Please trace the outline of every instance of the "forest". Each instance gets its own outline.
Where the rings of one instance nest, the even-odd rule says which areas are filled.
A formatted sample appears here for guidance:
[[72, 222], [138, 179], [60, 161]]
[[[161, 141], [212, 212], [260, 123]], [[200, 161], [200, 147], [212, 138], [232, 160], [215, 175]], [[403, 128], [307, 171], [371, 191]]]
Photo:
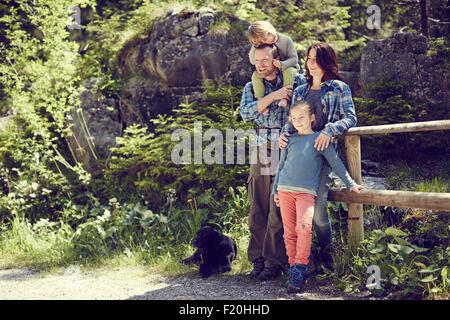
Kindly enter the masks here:
[[[139, 0], [0, 0], [0, 269], [27, 268], [46, 271], [77, 265], [93, 269], [107, 265], [134, 265], [153, 267], [170, 276], [189, 273], [197, 269], [180, 265], [179, 260], [193, 253], [191, 241], [198, 230], [206, 224], [214, 225], [236, 240], [239, 251], [231, 275], [247, 274], [252, 268], [246, 254], [250, 236], [248, 221], [250, 206], [247, 182], [249, 171], [248, 153], [244, 162], [226, 162], [226, 140], [223, 154], [211, 156], [219, 162], [195, 161], [195, 142], [199, 121], [204, 135], [209, 129], [224, 134], [229, 130], [250, 130], [254, 125], [240, 117], [240, 102], [245, 84], [250, 81], [254, 68], [248, 60], [249, 43], [245, 33], [250, 22], [267, 19], [280, 32], [293, 39], [303, 73], [308, 48], [312, 43], [325, 42], [335, 48], [342, 77], [351, 87], [359, 127], [443, 120], [449, 120], [450, 38], [450, 2], [442, 0], [400, 0], [390, 1], [348, 0], [223, 0], [187, 0], [181, 1]], [[333, 227], [334, 261], [332, 270], [324, 268], [318, 271], [316, 279], [329, 282], [342, 292], [377, 299], [409, 299], [448, 300], [450, 296], [450, 211], [363, 204], [364, 239], [355, 250], [350, 250], [348, 240], [348, 207], [347, 203], [329, 201], [327, 211]], [[388, 190], [440, 193], [450, 193], [450, 136], [447, 130], [365, 136], [361, 137], [362, 177]], [[173, 153], [181, 141], [173, 138], [173, 133], [181, 129], [193, 141], [192, 154], [182, 164], [173, 162]], [[381, 287], [367, 287], [368, 267], [376, 265], [381, 269]], [[212, 140], [200, 138], [199, 148], [207, 149]], [[344, 155], [344, 142], [340, 138], [338, 150]]]

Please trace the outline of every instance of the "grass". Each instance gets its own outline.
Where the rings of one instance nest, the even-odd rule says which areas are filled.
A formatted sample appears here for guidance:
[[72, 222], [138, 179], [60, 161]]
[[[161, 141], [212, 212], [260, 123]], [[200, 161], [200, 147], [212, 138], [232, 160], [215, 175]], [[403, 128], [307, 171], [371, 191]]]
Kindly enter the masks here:
[[450, 181], [435, 177], [432, 180], [428, 181], [423, 181], [416, 184], [415, 190], [419, 192], [430, 192], [443, 193], [450, 192]]
[[388, 161], [381, 167], [382, 171], [382, 175], [386, 178], [387, 183], [395, 190], [408, 190], [426, 192], [448, 192], [450, 184], [450, 161], [445, 157], [441, 158], [436, 158], [432, 160], [409, 162], [403, 160], [395, 161]]
[[[197, 266], [181, 266], [179, 260], [192, 254], [194, 249], [186, 242], [167, 243], [149, 240], [144, 243], [130, 245], [85, 259], [77, 257], [70, 239], [74, 231], [59, 224], [45, 223], [32, 225], [25, 221], [15, 218], [8, 227], [0, 224], [0, 268], [27, 268], [50, 272], [73, 265], [83, 270], [98, 272], [121, 269], [139, 269], [149, 275], [154, 274], [171, 277], [197, 272]], [[363, 275], [351, 272], [353, 266], [361, 258], [349, 252], [346, 243], [346, 228], [344, 207], [334, 205], [332, 216], [337, 253], [335, 257], [335, 273], [321, 273], [320, 277], [334, 281], [338, 287], [345, 291], [358, 291], [366, 280]], [[437, 167], [419, 167], [402, 162], [396, 166], [389, 163], [384, 171], [389, 174], [388, 181], [397, 187], [422, 192], [449, 192], [450, 188], [448, 173], [443, 174], [441, 170], [446, 166], [441, 164]], [[227, 199], [228, 205], [223, 222], [227, 229], [225, 233], [235, 239], [238, 245], [238, 256], [234, 263], [230, 275], [247, 273], [251, 268], [246, 252], [248, 246], [249, 236], [247, 221], [248, 201], [245, 188], [237, 192], [232, 193], [232, 197]], [[374, 206], [365, 206], [365, 230], [367, 234], [376, 229], [383, 230], [390, 226], [411, 224], [416, 225], [417, 236], [434, 236], [433, 230], [437, 230], [437, 224], [424, 221], [419, 223], [411, 223], [409, 219], [430, 215], [423, 210], [386, 208]], [[443, 217], [434, 219], [439, 222]], [[433, 176], [434, 172], [442, 176]]]
[[[120, 250], [108, 251], [106, 255], [102, 253], [105, 248], [98, 248], [100, 253], [87, 259], [77, 257], [72, 240], [73, 230], [55, 225], [51, 227], [38, 227], [18, 218], [13, 220], [10, 226], [0, 225], [0, 269], [17, 268], [25, 268], [47, 272], [51, 272], [57, 269], [77, 265], [84, 270], [94, 271], [98, 269], [107, 270], [119, 268], [138, 267], [144, 267], [159, 274], [167, 276], [176, 276], [197, 270], [197, 266], [184, 266], [179, 263], [180, 259], [190, 255], [195, 251], [190, 244], [180, 243], [174, 246], [169, 244], [163, 245], [159, 242], [152, 242], [146, 241], [145, 244], [130, 245]], [[246, 249], [248, 245], [248, 229], [245, 223], [232, 228], [226, 234], [236, 239], [238, 247], [238, 256], [233, 265], [232, 274], [245, 273], [250, 267], [246, 253]]]

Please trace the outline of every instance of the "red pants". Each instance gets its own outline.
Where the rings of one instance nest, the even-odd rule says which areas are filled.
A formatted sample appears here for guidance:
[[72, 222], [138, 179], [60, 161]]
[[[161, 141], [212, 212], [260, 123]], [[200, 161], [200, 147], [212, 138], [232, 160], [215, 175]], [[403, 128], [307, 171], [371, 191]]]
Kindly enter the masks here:
[[291, 192], [279, 190], [278, 193], [280, 204], [281, 213], [284, 231], [284, 238], [287, 256], [289, 265], [298, 264], [302, 264], [307, 265], [309, 262], [309, 256], [311, 251], [312, 235], [312, 221], [314, 212], [315, 200], [315, 196], [307, 193], [299, 192]]

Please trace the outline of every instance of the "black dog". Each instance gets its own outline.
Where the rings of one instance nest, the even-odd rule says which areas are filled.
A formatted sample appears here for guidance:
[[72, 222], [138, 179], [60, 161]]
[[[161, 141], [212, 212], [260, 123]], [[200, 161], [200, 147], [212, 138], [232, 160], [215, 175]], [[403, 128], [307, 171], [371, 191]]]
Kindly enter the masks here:
[[181, 261], [181, 263], [186, 265], [195, 264], [199, 264], [199, 271], [202, 277], [206, 278], [213, 274], [231, 271], [231, 263], [236, 258], [237, 252], [237, 246], [235, 241], [231, 238], [222, 234], [221, 232], [210, 226], [200, 228], [191, 244], [197, 249], [193, 255]]

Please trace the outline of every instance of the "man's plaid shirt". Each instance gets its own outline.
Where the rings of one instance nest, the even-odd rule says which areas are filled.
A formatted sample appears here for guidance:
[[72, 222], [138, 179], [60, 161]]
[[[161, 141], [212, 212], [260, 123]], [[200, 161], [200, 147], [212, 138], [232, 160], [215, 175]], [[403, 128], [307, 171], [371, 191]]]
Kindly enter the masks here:
[[[253, 121], [257, 128], [274, 129], [281, 129], [287, 122], [289, 111], [289, 107], [281, 108], [278, 105], [278, 99], [271, 103], [268, 107], [269, 112], [266, 114], [259, 113], [257, 109], [257, 100], [254, 96], [252, 81], [245, 85], [242, 96], [240, 106], [240, 113], [243, 120], [248, 121], [253, 120]], [[278, 71], [276, 81], [274, 84], [264, 79], [263, 80], [265, 88], [265, 95], [280, 89], [283, 87], [283, 82], [282, 73]], [[257, 144], [260, 145], [267, 142], [269, 140], [274, 140], [278, 139], [279, 134], [274, 135], [272, 130], [267, 130], [267, 132], [261, 132], [257, 138]], [[297, 74], [294, 81], [293, 88], [294, 89], [301, 85], [306, 83], [305, 77], [301, 74]]]

